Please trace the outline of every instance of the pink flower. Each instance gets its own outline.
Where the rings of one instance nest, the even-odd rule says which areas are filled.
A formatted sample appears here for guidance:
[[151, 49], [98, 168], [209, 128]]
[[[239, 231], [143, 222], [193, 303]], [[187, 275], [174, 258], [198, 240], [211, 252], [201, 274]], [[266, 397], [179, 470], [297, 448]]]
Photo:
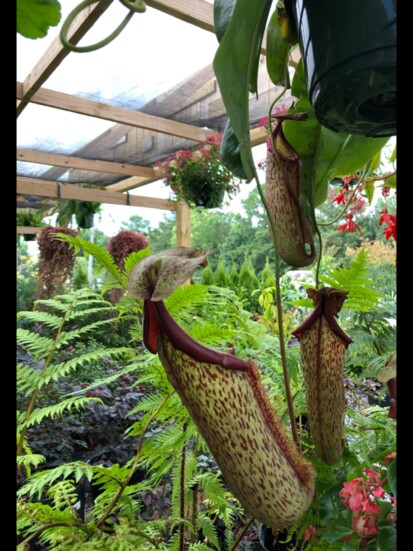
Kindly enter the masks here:
[[304, 535], [304, 540], [306, 541], [310, 540], [317, 541], [316, 533], [316, 529], [314, 525], [309, 525], [307, 529], [305, 530]]
[[268, 120], [268, 116], [265, 117], [264, 117], [258, 122], [258, 126], [261, 127], [267, 126]]
[[346, 191], [343, 190], [332, 200], [333, 204], [335, 201], [338, 205], [341, 204], [346, 204], [347, 201], [345, 196], [346, 192]]

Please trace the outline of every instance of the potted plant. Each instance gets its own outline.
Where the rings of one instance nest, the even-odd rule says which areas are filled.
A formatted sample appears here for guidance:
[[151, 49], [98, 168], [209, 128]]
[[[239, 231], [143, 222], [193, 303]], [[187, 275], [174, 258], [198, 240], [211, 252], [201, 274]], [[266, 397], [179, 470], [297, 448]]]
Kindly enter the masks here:
[[75, 217], [76, 223], [79, 228], [88, 229], [93, 227], [93, 215], [100, 212], [101, 204], [97, 202], [86, 201], [68, 200], [64, 199], [59, 204], [59, 213], [57, 219], [57, 224], [64, 225], [68, 225], [71, 221], [73, 214]]
[[239, 191], [240, 180], [234, 177], [233, 173], [221, 162], [220, 150], [221, 136], [209, 136], [203, 144], [194, 150], [189, 149], [179, 150], [172, 156], [154, 166], [163, 178], [165, 183], [173, 190], [178, 200], [183, 200], [190, 206], [195, 206], [205, 208], [216, 208], [222, 205], [226, 192], [230, 197]]
[[[26, 227], [41, 227], [45, 225], [42, 221], [44, 214], [44, 212], [40, 210], [33, 211], [29, 209], [24, 209], [17, 213], [16, 220], [16, 225]], [[35, 234], [24, 234], [24, 241], [31, 241], [35, 240], [36, 236]]]

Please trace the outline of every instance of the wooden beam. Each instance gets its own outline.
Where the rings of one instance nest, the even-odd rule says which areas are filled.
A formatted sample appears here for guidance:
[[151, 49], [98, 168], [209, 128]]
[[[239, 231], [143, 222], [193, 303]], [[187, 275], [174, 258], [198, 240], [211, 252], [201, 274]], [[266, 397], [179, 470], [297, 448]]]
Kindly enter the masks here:
[[[194, 25], [210, 32], [214, 32], [213, 4], [202, 0], [148, 0], [144, 2], [150, 7], [152, 7], [179, 19]], [[262, 42], [263, 46], [260, 51], [265, 55], [266, 35], [266, 31]]]
[[[34, 103], [98, 118], [121, 123], [133, 127], [144, 128], [149, 130], [192, 140], [198, 142], [203, 142], [207, 137], [216, 132], [191, 125], [147, 114], [129, 109], [112, 106], [107, 104], [44, 88], [40, 88], [32, 97], [30, 101]], [[23, 83], [17, 82], [17, 99], [23, 98]]]
[[18, 226], [16, 228], [16, 233], [19, 234], [36, 234], [43, 228], [41, 227], [19, 226]]
[[207, 2], [203, 0], [145, 0], [147, 6], [157, 9], [167, 14], [194, 25], [207, 31], [214, 32], [213, 11], [213, 4]]
[[74, 168], [93, 171], [126, 175], [148, 178], [155, 177], [154, 168], [114, 162], [82, 158], [68, 155], [54, 154], [40, 151], [17, 149], [17, 160], [22, 161], [54, 166], [66, 167], [67, 169]]
[[[42, 56], [38, 61], [23, 83], [23, 95], [17, 107], [17, 117], [19, 116], [32, 96], [50, 76], [70, 52], [62, 44], [59, 36], [57, 36], [50, 45]], [[77, 44], [80, 40], [88, 31], [113, 2], [113, 0], [102, 0], [89, 6], [78, 14], [70, 28], [68, 38], [72, 44]]]
[[128, 196], [119, 192], [101, 190], [84, 188], [73, 184], [64, 184], [35, 178], [19, 177], [17, 179], [16, 193], [23, 194], [37, 195], [37, 196], [77, 200], [84, 201], [133, 206], [161, 209], [162, 210], [176, 210], [176, 202], [165, 199], [146, 197], [141, 197], [133, 195]]
[[178, 247], [189, 247], [191, 243], [191, 210], [189, 206], [184, 202], [177, 202], [176, 209], [176, 242]]

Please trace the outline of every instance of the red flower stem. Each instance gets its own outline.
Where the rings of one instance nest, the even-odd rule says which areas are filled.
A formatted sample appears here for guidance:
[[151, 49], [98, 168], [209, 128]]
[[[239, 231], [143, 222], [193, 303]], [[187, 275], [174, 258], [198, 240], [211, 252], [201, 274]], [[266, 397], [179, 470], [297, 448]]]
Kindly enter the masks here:
[[332, 220], [328, 222], [318, 222], [318, 220], [316, 225], [326, 227], [324, 226], [329, 226], [333, 224], [339, 220], [345, 213], [348, 209], [354, 196], [362, 182], [363, 182], [365, 173], [367, 171], [364, 171], [361, 175], [357, 184], [350, 197], [348, 201], [338, 216], [337, 216]]
[[397, 175], [397, 171], [392, 171], [394, 172], [385, 175], [374, 177], [370, 177], [365, 180], [367, 181], [379, 181], [383, 180], [383, 181], [392, 176]]

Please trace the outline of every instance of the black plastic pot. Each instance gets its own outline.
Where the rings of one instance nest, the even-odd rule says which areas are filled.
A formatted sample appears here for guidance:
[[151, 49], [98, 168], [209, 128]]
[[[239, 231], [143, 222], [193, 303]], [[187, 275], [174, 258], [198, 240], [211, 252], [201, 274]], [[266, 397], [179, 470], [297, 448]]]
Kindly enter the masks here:
[[224, 189], [218, 189], [209, 182], [205, 181], [201, 183], [198, 180], [193, 187], [189, 186], [189, 195], [191, 196], [191, 200], [196, 206], [201, 207], [206, 209], [215, 208], [221, 207], [222, 205], [225, 193]]
[[90, 212], [83, 212], [79, 214], [76, 214], [76, 219], [77, 225], [81, 228], [85, 229], [89, 229], [93, 227], [94, 221], [94, 213]]
[[297, 28], [306, 77], [309, 97], [317, 118], [322, 125], [334, 131], [376, 137], [384, 137], [396, 134], [396, 0], [288, 0], [286, 7]]

